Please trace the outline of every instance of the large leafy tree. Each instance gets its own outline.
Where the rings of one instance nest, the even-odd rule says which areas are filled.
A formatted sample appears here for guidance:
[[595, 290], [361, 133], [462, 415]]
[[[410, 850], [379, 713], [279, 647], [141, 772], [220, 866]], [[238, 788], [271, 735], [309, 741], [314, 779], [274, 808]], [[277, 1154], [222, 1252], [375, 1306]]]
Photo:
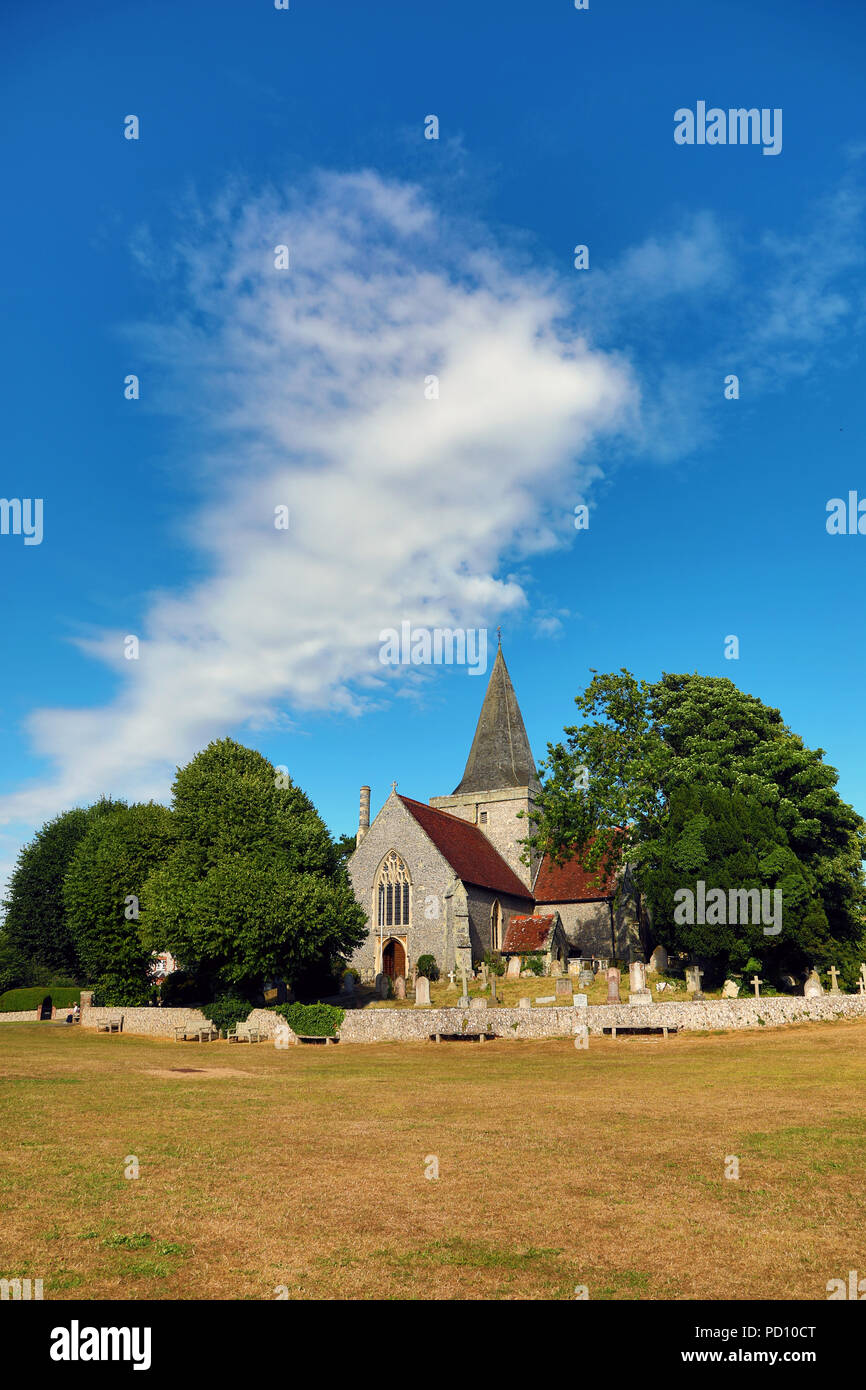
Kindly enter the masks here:
[[94, 821], [115, 811], [126, 803], [102, 799], [89, 808], [74, 808], [45, 823], [31, 842], [22, 848], [9, 883], [4, 929], [9, 944], [27, 961], [57, 974], [85, 980], [68, 927], [63, 894], [64, 879], [76, 849]]
[[83, 973], [102, 999], [112, 1004], [130, 1006], [147, 1002], [149, 991], [147, 973], [151, 952], [142, 942], [140, 904], [143, 885], [150, 872], [166, 860], [173, 838], [172, 813], [164, 806], [150, 803], [134, 805], [94, 819], [75, 851], [64, 881], [64, 898], [67, 924]]
[[186, 968], [210, 979], [216, 989], [229, 986], [252, 993], [267, 978], [282, 978], [291, 984], [307, 971], [355, 948], [363, 939], [366, 920], [353, 895], [338, 850], [308, 796], [261, 755], [227, 738], [213, 743], [177, 774], [173, 790], [173, 811], [177, 840], [168, 862], [147, 878], [142, 903], [145, 940], [154, 949], [170, 949]]
[[[674, 931], [670, 876], [663, 893], [664, 875], [690, 866], [696, 876], [707, 878], [703, 871], [745, 873], [749, 866], [766, 886], [785, 886], [790, 900], [781, 937], [762, 939], [774, 960], [813, 959], [818, 963], [836, 953], [850, 967], [862, 948], [864, 895], [862, 861], [866, 847], [866, 824], [836, 792], [837, 773], [784, 724], [781, 714], [722, 678], [667, 674], [652, 684], [623, 671], [597, 675], [575, 701], [586, 722], [564, 729], [565, 740], [549, 747], [535, 833], [528, 843], [560, 860], [578, 853], [600, 871], [614, 867], [622, 850], [633, 864], [637, 885], [652, 895], [654, 931], [686, 949], [698, 949], [693, 934]], [[737, 815], [744, 817], [743, 844], [730, 828]], [[733, 948], [728, 940], [717, 943], [717, 954]], [[750, 884], [729, 879], [732, 886], [746, 887]]]

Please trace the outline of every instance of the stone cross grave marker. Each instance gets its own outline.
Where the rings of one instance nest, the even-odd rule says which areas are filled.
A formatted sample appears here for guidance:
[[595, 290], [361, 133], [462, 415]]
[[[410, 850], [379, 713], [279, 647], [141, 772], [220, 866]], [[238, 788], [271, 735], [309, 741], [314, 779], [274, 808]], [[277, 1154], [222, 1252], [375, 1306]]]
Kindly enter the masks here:
[[686, 979], [686, 987], [688, 991], [692, 993], [694, 998], [698, 999], [702, 998], [701, 982], [703, 971], [697, 966], [687, 966], [685, 971]]
[[465, 965], [461, 959], [460, 965], [462, 985], [462, 994], [458, 1004], [465, 1008], [469, 1006], [469, 999]]
[[448, 972], [449, 985], [453, 986], [455, 982], [455, 972], [453, 969]]
[[838, 970], [836, 966], [831, 966], [828, 971], [832, 980], [830, 994], [837, 994], [841, 993], [838, 984], [838, 976], [840, 972]]
[[760, 998], [760, 985], [764, 982], [755, 974], [750, 981], [754, 988], [756, 998]]

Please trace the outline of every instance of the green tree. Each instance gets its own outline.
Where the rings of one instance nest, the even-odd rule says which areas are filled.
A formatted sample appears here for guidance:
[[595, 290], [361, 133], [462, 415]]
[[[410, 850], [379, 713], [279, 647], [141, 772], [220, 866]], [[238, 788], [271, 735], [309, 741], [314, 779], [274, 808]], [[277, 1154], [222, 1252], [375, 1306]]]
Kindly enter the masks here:
[[[593, 869], [609, 870], [622, 854], [632, 863], [638, 888], [652, 887], [655, 911], [668, 928], [659, 893], [660, 875], [685, 862], [690, 852], [696, 876], [709, 880], [699, 867], [713, 863], [715, 873], [722, 873], [723, 844], [728, 843], [732, 873], [740, 871], [723, 801], [706, 799], [697, 807], [676, 794], [714, 788], [746, 799], [738, 805], [757, 840], [748, 852], [760, 857], [766, 886], [786, 884], [791, 901], [782, 938], [768, 949], [771, 959], [793, 959], [798, 945], [804, 960], [838, 954], [848, 977], [863, 943], [864, 882], [861, 862], [866, 851], [866, 823], [836, 792], [837, 772], [823, 761], [823, 749], [811, 750], [784, 723], [780, 713], [723, 678], [665, 674], [659, 682], [647, 683], [626, 671], [597, 675], [575, 702], [587, 721], [564, 730], [565, 741], [549, 746], [535, 832], [527, 843], [559, 860], [579, 853]], [[691, 950], [687, 932], [679, 943]]]
[[78, 845], [95, 819], [111, 814], [126, 803], [103, 798], [89, 808], [74, 808], [45, 823], [31, 842], [22, 848], [9, 883], [4, 929], [9, 942], [25, 960], [58, 974], [67, 975], [86, 984], [67, 925], [63, 893], [63, 883], [67, 870]]
[[148, 970], [151, 952], [142, 942], [140, 908], [143, 885], [150, 872], [166, 860], [173, 840], [172, 814], [166, 807], [152, 803], [134, 805], [94, 819], [74, 854], [64, 882], [64, 901], [68, 926], [83, 973], [102, 999], [116, 1005], [144, 1004], [149, 996]]
[[209, 979], [214, 990], [229, 987], [253, 994], [267, 978], [284, 978], [290, 985], [306, 972], [354, 949], [364, 939], [365, 917], [353, 896], [338, 850], [309, 798], [261, 755], [227, 738], [213, 743], [177, 774], [172, 793], [177, 841], [167, 864], [152, 873], [145, 885], [142, 905], [146, 942], [155, 949], [169, 949], [187, 969]]

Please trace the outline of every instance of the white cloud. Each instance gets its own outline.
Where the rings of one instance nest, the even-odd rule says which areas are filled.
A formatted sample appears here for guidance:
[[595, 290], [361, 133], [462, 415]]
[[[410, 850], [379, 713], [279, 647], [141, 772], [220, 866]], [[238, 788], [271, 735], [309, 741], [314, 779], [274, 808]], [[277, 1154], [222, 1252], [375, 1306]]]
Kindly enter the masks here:
[[[378, 663], [379, 631], [408, 618], [414, 625], [478, 627], [527, 605], [520, 581], [499, 576], [501, 563], [558, 543], [550, 517], [564, 512], [598, 472], [587, 457], [596, 439], [623, 426], [636, 407], [636, 391], [626, 364], [562, 329], [566, 305], [550, 282], [510, 268], [479, 239], [450, 227], [417, 191], [365, 174], [320, 177], [307, 196], [226, 194], [214, 208], [192, 208], [173, 248], [158, 248], [142, 233], [135, 254], [160, 278], [160, 298], [175, 307], [137, 336], [170, 383], [165, 404], [185, 416], [184, 439], [197, 441], [193, 468], [202, 500], [185, 528], [189, 543], [205, 553], [208, 577], [185, 591], [155, 597], [139, 620], [140, 660], [123, 660], [121, 631], [80, 644], [116, 671], [119, 694], [103, 709], [39, 709], [27, 723], [35, 751], [54, 765], [55, 776], [4, 798], [1, 818], [36, 823], [60, 809], [107, 791], [130, 797], [165, 797], [174, 767], [231, 726], [277, 720], [284, 709], [354, 710], [396, 677]], [[274, 247], [290, 246], [291, 270], [274, 270]], [[275, 506], [291, 508], [290, 530], [273, 528]], [[425, 377], [439, 376], [439, 400], [424, 399]]]

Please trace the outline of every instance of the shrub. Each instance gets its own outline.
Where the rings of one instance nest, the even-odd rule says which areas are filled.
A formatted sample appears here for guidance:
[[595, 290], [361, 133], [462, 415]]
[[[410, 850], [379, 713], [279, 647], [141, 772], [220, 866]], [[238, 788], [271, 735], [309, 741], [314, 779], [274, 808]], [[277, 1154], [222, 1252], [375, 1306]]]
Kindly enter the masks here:
[[521, 956], [521, 969], [529, 969], [537, 977], [543, 976], [545, 972], [545, 962], [543, 954], [539, 953], [527, 953]]
[[425, 954], [420, 956], [417, 962], [417, 973], [431, 981], [437, 981], [441, 975], [435, 957], [431, 954]]
[[335, 1036], [345, 1016], [345, 1011], [337, 1007], [320, 1003], [313, 1004], [290, 1003], [277, 1006], [275, 1012], [285, 1018], [292, 1030], [298, 1035], [315, 1036]]
[[213, 1002], [202, 1006], [202, 1012], [216, 1028], [226, 1032], [236, 1028], [239, 1023], [246, 1021], [253, 1007], [251, 1003], [236, 996], [222, 996]]
[[498, 976], [503, 976], [506, 972], [506, 964], [499, 951], [487, 951], [484, 956], [484, 962], [487, 966], [489, 971]]

